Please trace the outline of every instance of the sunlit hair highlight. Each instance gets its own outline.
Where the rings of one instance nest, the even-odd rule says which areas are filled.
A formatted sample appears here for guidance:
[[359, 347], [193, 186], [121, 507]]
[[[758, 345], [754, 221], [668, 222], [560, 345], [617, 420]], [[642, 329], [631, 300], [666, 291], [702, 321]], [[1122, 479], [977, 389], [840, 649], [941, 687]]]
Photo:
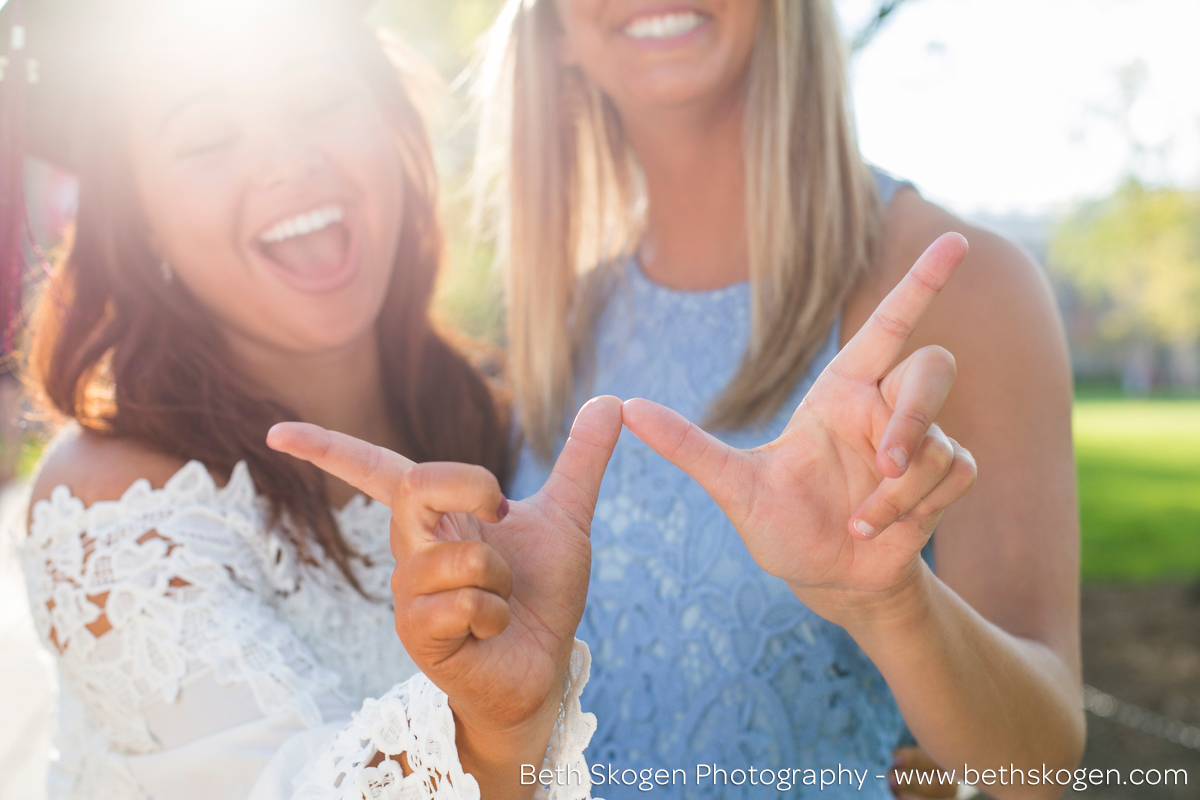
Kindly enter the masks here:
[[[331, 560], [353, 586], [359, 587], [350, 563], [358, 557], [336, 526], [322, 473], [313, 466], [267, 448], [264, 437], [273, 423], [298, 417], [233, 367], [213, 317], [179, 282], [164, 283], [146, 237], [129, 164], [120, 157], [122, 128], [102, 96], [85, 112], [89, 124], [80, 167], [80, 199], [74, 241], [55, 269], [34, 319], [27, 367], [31, 382], [45, 404], [91, 432], [138, 441], [156, 451], [183, 460], [197, 459], [218, 476], [229, 476], [237, 461], [246, 461], [257, 488], [303, 560]], [[394, 39], [381, 42], [362, 21], [347, 14], [336, 31], [369, 84], [394, 134], [403, 169], [404, 212], [392, 277], [376, 326], [389, 415], [407, 456], [419, 461], [442, 460], [482, 464], [504, 481], [508, 470], [507, 426], [484, 379], [431, 320], [428, 308], [444, 246], [437, 211], [437, 181], [431, 144], [409, 86], [418, 67]]]
[[[605, 275], [633, 251], [643, 231], [645, 200], [640, 171], [614, 104], [578, 69], [559, 63], [560, 27], [552, 0], [508, 0], [488, 39], [477, 88], [481, 112], [476, 178], [480, 212], [496, 224], [497, 258], [505, 276], [510, 377], [527, 441], [542, 458], [549, 457], [574, 396], [580, 361], [598, 305], [604, 301]], [[822, 344], [848, 294], [872, 260], [880, 227], [880, 205], [873, 178], [859, 154], [849, 105], [845, 51], [830, 0], [762, 0], [759, 28], [747, 78], [744, 147], [748, 256], [752, 288], [752, 323], [749, 346], [738, 372], [710, 408], [707, 427], [738, 428], [765, 421], [778, 412]]]

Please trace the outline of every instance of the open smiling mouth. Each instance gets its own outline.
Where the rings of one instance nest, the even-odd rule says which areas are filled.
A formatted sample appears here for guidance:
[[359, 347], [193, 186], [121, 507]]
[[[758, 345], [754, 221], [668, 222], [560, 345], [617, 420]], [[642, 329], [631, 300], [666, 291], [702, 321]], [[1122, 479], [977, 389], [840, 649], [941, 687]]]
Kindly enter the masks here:
[[689, 10], [637, 17], [624, 26], [623, 33], [630, 38], [643, 41], [662, 41], [681, 37], [697, 29], [709, 19], [707, 15]]
[[257, 248], [284, 280], [298, 288], [311, 291], [327, 290], [349, 277], [352, 237], [344, 222], [346, 214], [342, 206], [331, 203], [294, 216], [277, 223], [258, 236]]

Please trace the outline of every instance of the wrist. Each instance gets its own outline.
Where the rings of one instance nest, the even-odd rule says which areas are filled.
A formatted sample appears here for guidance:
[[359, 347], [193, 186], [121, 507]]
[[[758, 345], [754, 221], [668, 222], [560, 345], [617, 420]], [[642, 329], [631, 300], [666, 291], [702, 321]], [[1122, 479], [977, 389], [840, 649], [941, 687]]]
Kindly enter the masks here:
[[492, 800], [528, 798], [537, 786], [521, 784], [522, 765], [531, 764], [535, 770], [540, 772], [561, 703], [558, 693], [551, 693], [530, 716], [514, 724], [494, 724], [484, 717], [457, 709], [452, 698], [450, 704], [454, 717], [456, 745], [463, 770], [475, 777], [481, 788], [483, 797]]
[[922, 624], [929, 615], [937, 578], [922, 558], [917, 558], [913, 564], [897, 582], [885, 589], [873, 590], [856, 590], [792, 587], [793, 591], [802, 602], [821, 617], [842, 627], [862, 646], [883, 636], [890, 638], [904, 633]]

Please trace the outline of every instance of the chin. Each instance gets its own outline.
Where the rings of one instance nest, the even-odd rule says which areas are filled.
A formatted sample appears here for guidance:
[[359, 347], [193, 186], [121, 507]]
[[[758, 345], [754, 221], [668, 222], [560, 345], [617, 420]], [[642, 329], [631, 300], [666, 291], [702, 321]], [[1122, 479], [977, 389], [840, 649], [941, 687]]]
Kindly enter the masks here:
[[728, 92], [728, 88], [711, 79], [706, 73], [711, 71], [693, 67], [650, 70], [630, 76], [625, 94], [634, 104], [645, 107], [672, 107], [708, 103], [718, 100]]
[[318, 353], [335, 351], [362, 344], [374, 334], [380, 310], [376, 303], [347, 305], [338, 304], [338, 307], [311, 308], [305, 313], [297, 314], [293, 311], [283, 328], [287, 332], [287, 339], [294, 343], [293, 348], [307, 352]]

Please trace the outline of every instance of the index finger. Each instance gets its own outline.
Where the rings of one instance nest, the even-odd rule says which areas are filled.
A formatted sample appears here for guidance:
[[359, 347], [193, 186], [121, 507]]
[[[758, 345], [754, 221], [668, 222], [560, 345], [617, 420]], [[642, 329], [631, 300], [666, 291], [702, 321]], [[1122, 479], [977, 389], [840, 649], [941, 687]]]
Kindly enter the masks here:
[[412, 461], [394, 452], [342, 433], [327, 430], [317, 425], [299, 422], [283, 422], [272, 426], [267, 435], [267, 444], [273, 449], [307, 461], [356, 488], [377, 501], [390, 505], [400, 486], [403, 475], [414, 465]]
[[935, 240], [918, 259], [905, 276], [882, 301], [862, 327], [838, 354], [830, 365], [840, 375], [850, 380], [878, 382], [894, 365], [920, 319], [964, 259], [968, 248], [966, 239], [958, 233], [946, 233]]

